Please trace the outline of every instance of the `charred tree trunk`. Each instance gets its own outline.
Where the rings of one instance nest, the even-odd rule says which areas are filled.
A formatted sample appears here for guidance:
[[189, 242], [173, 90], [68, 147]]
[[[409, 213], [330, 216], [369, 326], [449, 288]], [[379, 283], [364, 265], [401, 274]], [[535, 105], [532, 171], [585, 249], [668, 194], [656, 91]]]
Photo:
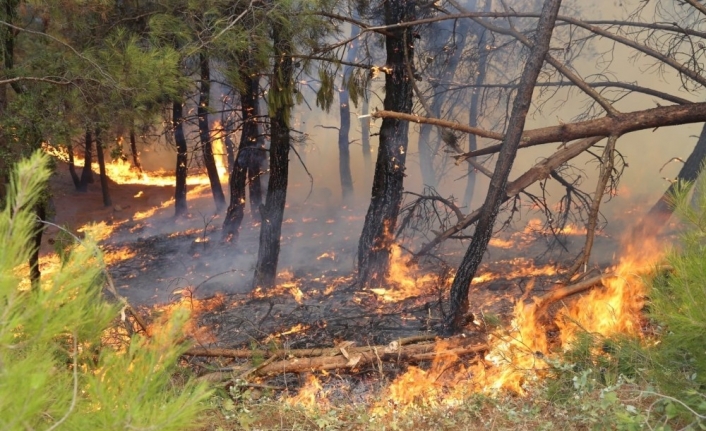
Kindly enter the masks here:
[[100, 179], [102, 195], [103, 199], [103, 203], [105, 207], [110, 207], [112, 204], [111, 199], [109, 194], [108, 179], [106, 172], [103, 145], [101, 133], [100, 129], [96, 129], [95, 134], [96, 150], [99, 167]]
[[88, 184], [94, 183], [93, 173], [91, 168], [92, 160], [92, 146], [93, 140], [91, 132], [87, 127], [85, 134], [85, 140], [84, 163], [79, 186], [77, 190], [81, 192], [87, 192]]
[[42, 201], [36, 205], [35, 210], [37, 220], [35, 224], [35, 232], [32, 239], [31, 252], [29, 260], [30, 274], [30, 280], [33, 289], [38, 289], [40, 284], [41, 274], [39, 267], [39, 259], [42, 236], [45, 228], [44, 222], [46, 219], [46, 202]]
[[220, 212], [225, 206], [225, 198], [220, 181], [217, 167], [215, 161], [210, 134], [208, 118], [208, 113], [210, 101], [210, 69], [208, 56], [202, 52], [199, 57], [200, 61], [200, 95], [197, 113], [200, 138], [205, 167], [206, 167], [217, 212]]
[[253, 283], [254, 287], [270, 288], [275, 286], [280, 244], [281, 228], [285, 206], [288, 180], [290, 137], [289, 123], [291, 107], [293, 106], [292, 89], [293, 63], [290, 53], [292, 52], [291, 39], [288, 34], [281, 34], [284, 30], [275, 26], [273, 30], [273, 42], [275, 50], [275, 57], [273, 75], [275, 81], [271, 88], [274, 93], [270, 104], [271, 132], [270, 163], [270, 175], [265, 205], [260, 207], [262, 220], [260, 234], [258, 256]]
[[129, 136], [131, 153], [133, 159], [133, 163], [136, 169], [141, 173], [144, 173], [139, 159], [139, 154], [137, 150], [136, 143], [136, 136], [134, 128], [131, 128]]
[[471, 243], [465, 254], [452, 284], [450, 296], [450, 312], [444, 323], [444, 332], [459, 332], [465, 324], [465, 317], [469, 307], [468, 298], [469, 287], [486, 250], [501, 203], [506, 194], [507, 180], [519, 146], [527, 114], [531, 103], [534, 87], [548, 51], [552, 33], [561, 0], [546, 0], [537, 27], [537, 31], [532, 49], [524, 69], [513, 106], [506, 133], [498, 159]]
[[232, 137], [233, 133], [234, 133], [233, 120], [230, 118], [224, 121], [224, 140], [227, 157], [227, 164], [229, 172], [233, 171], [236, 155], [235, 144]]
[[[350, 101], [347, 86], [353, 70], [352, 66], [346, 65], [343, 69], [343, 74], [341, 88], [339, 92], [339, 102], [340, 124], [338, 136], [339, 162], [339, 169], [343, 203], [347, 202], [353, 194], [353, 182], [350, 163], [350, 141], [349, 136], [351, 121]], [[357, 56], [358, 48], [358, 41], [354, 40], [351, 45], [347, 54], [347, 62], [354, 62]], [[354, 25], [351, 28], [351, 33], [350, 38], [355, 39], [360, 33], [360, 29]]]
[[[255, 146], [249, 150], [250, 154], [248, 158], [248, 188], [250, 200], [252, 217], [257, 220], [261, 218], [260, 210], [262, 203], [263, 197], [262, 178], [266, 155], [264, 141], [261, 135], [259, 123], [256, 121], [257, 138], [255, 142]], [[255, 116], [259, 118], [259, 103], [256, 97], [255, 110]], [[259, 93], [259, 81], [256, 84]]]
[[[223, 225], [223, 240], [228, 242], [237, 240], [244, 213], [246, 201], [246, 183], [248, 179], [248, 172], [253, 164], [253, 160], [259, 156], [255, 153], [260, 151], [257, 147], [259, 131], [258, 126], [258, 100], [259, 84], [257, 78], [252, 76], [247, 70], [242, 70], [241, 74], [244, 90], [240, 96], [243, 122], [241, 138], [238, 151], [230, 177], [230, 202]], [[259, 177], [254, 179], [259, 185]]]
[[81, 180], [76, 171], [74, 157], [73, 148], [72, 144], [67, 147], [68, 158], [69, 172], [71, 176], [73, 182], [77, 191], [80, 191]]
[[188, 170], [188, 149], [183, 124], [183, 105], [179, 102], [173, 102], [172, 123], [177, 152], [175, 176], [176, 177], [175, 192], [175, 216], [178, 217], [185, 214], [187, 210], [187, 202], [186, 197], [187, 191], [186, 182]]
[[684, 182], [693, 182], [697, 179], [706, 158], [706, 124], [705, 124], [694, 149], [685, 162], [677, 177], [678, 181], [673, 183], [650, 210], [641, 224], [641, 235], [648, 233], [644, 230], [652, 230], [653, 235], [667, 223], [673, 212], [673, 208], [670, 203], [672, 197], [678, 186], [679, 181]]
[[[371, 202], [365, 220], [358, 247], [358, 282], [363, 286], [382, 282], [389, 269], [390, 248], [402, 199], [409, 126], [407, 122], [386, 118], [381, 124], [378, 155], [373, 182]], [[386, 73], [384, 109], [406, 113], [410, 113], [412, 108], [412, 76], [408, 76], [408, 68], [405, 63], [406, 58], [413, 58], [413, 39], [411, 27], [392, 29], [386, 39], [387, 65], [391, 70]], [[415, 2], [403, 0], [390, 0], [384, 3], [385, 24], [393, 24], [415, 20]]]

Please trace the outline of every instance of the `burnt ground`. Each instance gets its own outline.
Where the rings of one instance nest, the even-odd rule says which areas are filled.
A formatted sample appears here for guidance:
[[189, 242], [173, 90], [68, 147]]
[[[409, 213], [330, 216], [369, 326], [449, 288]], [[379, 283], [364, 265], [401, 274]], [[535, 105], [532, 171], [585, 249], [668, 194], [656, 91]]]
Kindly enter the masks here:
[[[341, 208], [326, 189], [314, 191], [309, 197], [290, 197], [285, 216], [278, 288], [272, 292], [253, 291], [251, 287], [252, 270], [257, 254], [259, 224], [246, 214], [238, 244], [222, 244], [219, 239], [223, 214], [215, 214], [209, 188], [204, 185], [189, 186], [189, 217], [177, 220], [173, 219], [173, 187], [111, 183], [112, 208], [103, 208], [99, 186], [95, 183], [86, 194], [76, 193], [67, 172], [60, 166], [52, 181], [57, 211], [55, 222], [75, 229], [89, 222], [99, 223], [98, 231], [118, 292], [146, 313], [156, 315], [170, 303], [184, 302], [195, 310], [197, 342], [205, 346], [233, 347], [275, 342], [290, 348], [330, 346], [345, 339], [362, 345], [387, 343], [396, 339], [435, 331], [442, 319], [453, 267], [460, 261], [462, 243], [444, 249], [444, 258], [452, 267], [447, 267], [435, 259], [422, 262], [418, 268], [385, 284], [385, 289], [394, 293], [403, 288], [396, 281], [412, 282], [414, 291], [399, 301], [385, 301], [385, 293], [359, 289], [353, 282], [357, 241], [367, 207], [365, 202]], [[563, 237], [566, 249], [556, 246], [546, 253], [552, 237], [541, 231], [525, 233], [504, 232], [498, 235], [499, 241], [489, 248], [479, 279], [471, 288], [471, 307], [478, 325], [470, 324], [469, 333], [481, 329], [485, 317], [503, 320], [510, 318], [515, 301], [524, 294], [530, 280], [534, 280], [533, 292], [538, 293], [550, 289], [559, 279], [554, 270], [558, 264], [567, 264], [582, 246], [583, 236], [571, 234]], [[605, 266], [615, 258], [612, 254], [600, 250], [617, 250], [617, 241], [609, 236], [598, 236], [594, 256]], [[45, 237], [51, 242], [58, 232], [51, 228]]]

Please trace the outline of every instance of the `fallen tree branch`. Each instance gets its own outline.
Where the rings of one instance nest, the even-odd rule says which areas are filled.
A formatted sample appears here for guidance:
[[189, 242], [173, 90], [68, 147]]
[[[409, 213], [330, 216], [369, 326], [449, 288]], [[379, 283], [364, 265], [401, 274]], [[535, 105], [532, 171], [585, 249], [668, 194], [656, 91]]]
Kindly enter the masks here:
[[[299, 349], [284, 349], [272, 350], [250, 349], [207, 348], [199, 347], [193, 347], [183, 354], [189, 356], [214, 357], [244, 358], [259, 357], [263, 358], [276, 357], [297, 357], [334, 356], [340, 354], [340, 349], [345, 348], [349, 351], [367, 351], [371, 347], [343, 347], [340, 343], [339, 346], [323, 348]], [[396, 340], [392, 342], [402, 346], [436, 339], [436, 335], [419, 335]]]
[[[626, 113], [620, 113], [613, 116], [529, 130], [523, 133], [519, 148], [523, 148], [555, 142], [567, 142], [573, 140], [591, 137], [606, 137], [612, 135], [620, 136], [631, 132], [669, 126], [706, 122], [706, 102], [683, 105], [673, 105]], [[455, 122], [409, 114], [380, 110], [371, 115], [376, 118], [390, 118], [419, 123], [427, 123], [496, 140], [502, 140], [504, 136], [499, 133], [465, 125]], [[497, 153], [500, 149], [500, 143], [454, 157], [460, 162], [468, 158]]]
[[[438, 342], [412, 344], [421, 341], [428, 341], [432, 336], [425, 335], [394, 341], [386, 345], [354, 347], [347, 347], [343, 344], [332, 348], [281, 350], [270, 352], [272, 356], [264, 362], [256, 366], [249, 364], [232, 368], [227, 371], [220, 370], [201, 376], [199, 380], [214, 382], [232, 379], [244, 379], [249, 376], [261, 376], [284, 373], [304, 372], [355, 368], [380, 361], [413, 363], [430, 360], [443, 355], [453, 355], [457, 356], [473, 354], [477, 354], [488, 349], [488, 344], [472, 344], [471, 340], [461, 337], [444, 340], [443, 348]], [[208, 352], [197, 349], [192, 349], [185, 354], [195, 356], [216, 356], [212, 353], [228, 353], [231, 358], [234, 353], [240, 354], [245, 350], [214, 349]]]

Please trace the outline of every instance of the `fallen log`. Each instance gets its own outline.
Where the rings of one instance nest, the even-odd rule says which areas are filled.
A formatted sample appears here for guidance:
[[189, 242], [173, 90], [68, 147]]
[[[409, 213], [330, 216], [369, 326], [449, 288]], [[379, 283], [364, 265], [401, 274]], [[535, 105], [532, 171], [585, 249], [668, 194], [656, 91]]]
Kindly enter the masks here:
[[365, 365], [382, 362], [413, 363], [431, 360], [438, 357], [448, 355], [458, 356], [476, 354], [488, 350], [488, 344], [474, 344], [467, 338], [458, 337], [454, 339], [444, 339], [444, 344], [438, 343], [425, 343], [404, 345], [395, 340], [387, 345], [356, 347], [340, 345], [334, 348], [318, 349], [301, 349], [297, 354], [318, 352], [317, 356], [300, 356], [288, 357], [275, 361], [279, 356], [272, 356], [262, 364], [256, 366], [250, 363], [230, 368], [226, 371], [221, 370], [201, 376], [198, 380], [214, 382], [233, 379], [244, 379], [250, 376], [264, 376], [277, 374], [346, 369], [353, 369]]
[[[274, 357], [304, 357], [327, 356], [334, 356], [340, 354], [342, 348], [348, 349], [346, 351], [359, 352], [367, 351], [368, 347], [348, 347], [352, 344], [346, 343], [342, 343], [335, 347], [316, 348], [306, 349], [282, 349], [272, 350], [250, 349], [211, 348], [201, 347], [193, 347], [183, 354], [189, 356], [242, 358], [243, 359], [255, 357], [265, 358]], [[436, 335], [420, 335], [399, 339], [392, 342], [402, 346], [435, 339]]]

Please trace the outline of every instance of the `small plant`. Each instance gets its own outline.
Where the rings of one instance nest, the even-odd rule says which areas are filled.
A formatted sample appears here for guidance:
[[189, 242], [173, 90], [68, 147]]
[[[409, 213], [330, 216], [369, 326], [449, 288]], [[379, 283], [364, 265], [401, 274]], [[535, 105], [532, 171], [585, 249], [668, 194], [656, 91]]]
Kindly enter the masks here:
[[104, 346], [102, 336], [120, 314], [119, 308], [106, 302], [102, 297], [103, 267], [102, 256], [96, 244], [88, 238], [72, 248], [60, 270], [37, 289], [22, 289], [21, 267], [25, 266], [31, 251], [30, 242], [36, 224], [32, 208], [40, 197], [50, 174], [44, 155], [37, 153], [28, 160], [21, 162], [13, 174], [6, 206], [0, 214], [0, 236], [3, 244], [0, 253], [0, 430], [114, 430], [137, 429], [179, 430], [196, 428], [196, 418], [206, 407], [202, 401], [210, 394], [206, 387], [188, 380], [177, 385], [171, 380], [179, 357], [188, 346], [179, 343], [187, 316], [186, 311], [178, 311], [152, 331], [151, 336], [134, 336], [122, 350]]

